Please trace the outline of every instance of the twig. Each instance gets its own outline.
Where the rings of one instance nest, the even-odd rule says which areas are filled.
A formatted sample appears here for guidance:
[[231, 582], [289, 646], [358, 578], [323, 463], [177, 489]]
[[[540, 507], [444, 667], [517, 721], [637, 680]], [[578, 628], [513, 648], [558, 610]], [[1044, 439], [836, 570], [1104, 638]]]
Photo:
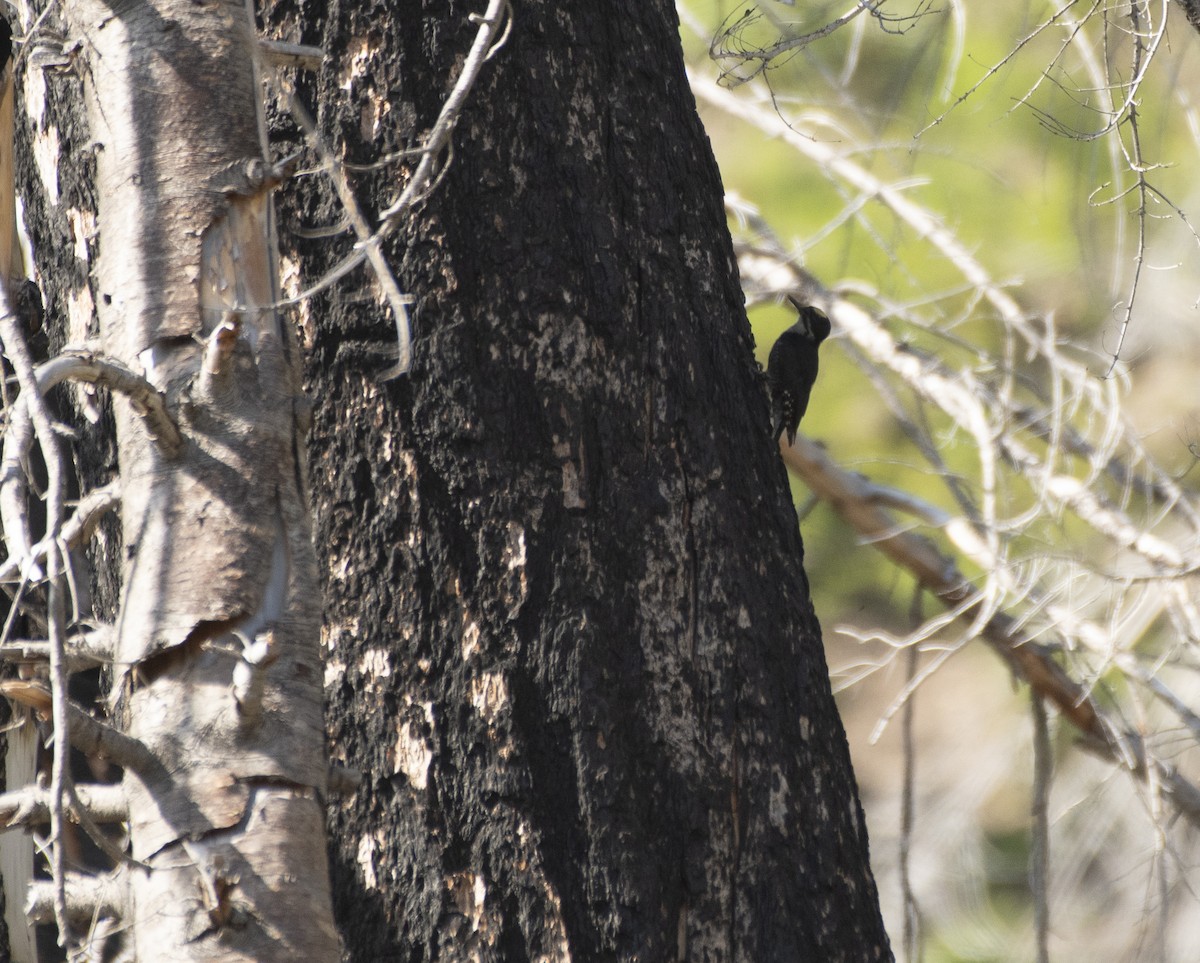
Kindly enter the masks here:
[[309, 143], [319, 154], [345, 212], [347, 222], [353, 229], [392, 312], [397, 332], [398, 358], [394, 374], [402, 374], [407, 371], [411, 361], [411, 327], [408, 308], [411, 298], [401, 292], [380, 245], [380, 238], [375, 235], [363, 214], [347, 178], [342, 164], [320, 135], [316, 125], [306, 109], [296, 96], [293, 87], [276, 70], [270, 70], [269, 76], [275, 88], [285, 99], [292, 115], [303, 131]]
[[37, 571], [59, 545], [74, 548], [86, 543], [91, 537], [103, 516], [119, 504], [120, 496], [120, 483], [115, 481], [91, 492], [77, 503], [75, 512], [62, 526], [57, 542], [44, 539], [30, 548], [25, 556], [13, 555], [0, 565], [0, 583], [11, 581], [19, 577], [22, 572]]
[[[444, 173], [445, 167], [435, 176], [435, 167], [442, 152], [451, 148], [451, 138], [469, 94], [483, 65], [507, 39], [507, 31], [497, 39], [501, 25], [511, 24], [512, 12], [509, 0], [490, 0], [483, 17], [472, 17], [479, 25], [475, 39], [465, 59], [459, 76], [439, 115], [425, 141], [421, 159], [398, 199], [381, 213], [382, 223], [378, 233], [382, 237], [392, 233], [399, 224], [401, 216], [426, 196]], [[406, 373], [411, 363], [409, 332], [398, 330], [399, 346], [397, 363], [385, 376], [392, 377]], [[367, 247], [368, 256], [373, 248]], [[404, 316], [407, 325], [407, 311]]]
[[[66, 806], [73, 792], [70, 768], [70, 743], [65, 736], [69, 730], [67, 661], [65, 650], [66, 622], [66, 582], [62, 571], [69, 563], [64, 546], [61, 551], [50, 556], [48, 566], [50, 578], [48, 594], [48, 610], [51, 690], [53, 695], [52, 714], [54, 730], [50, 792], [50, 833], [52, 841], [52, 875], [55, 891], [55, 915], [59, 930], [58, 941], [62, 947], [72, 946], [66, 906], [66, 847], [65, 842]], [[56, 523], [50, 526], [50, 531], [57, 531]]]
[[[72, 924], [85, 928], [97, 917], [125, 917], [128, 912], [128, 898], [127, 877], [120, 871], [103, 875], [89, 875], [71, 872], [64, 876], [64, 911]], [[30, 888], [25, 909], [26, 914], [34, 923], [48, 923], [55, 919], [54, 898], [51, 884], [35, 880]]]
[[1049, 937], [1049, 891], [1048, 884], [1049, 862], [1049, 829], [1048, 800], [1052, 769], [1052, 752], [1047, 715], [1041, 694], [1031, 692], [1031, 708], [1033, 719], [1034, 766], [1031, 809], [1032, 823], [1029, 879], [1034, 910], [1037, 963], [1049, 963], [1048, 941]]
[[[65, 649], [66, 607], [63, 567], [67, 562], [65, 557], [51, 551], [48, 556], [50, 581], [48, 609], [51, 689], [52, 697], [51, 714], [57, 737], [54, 741], [51, 770], [51, 848], [50, 855], [54, 911], [60, 946], [69, 947], [72, 941], [66, 906], [65, 879], [64, 810], [69, 781], [69, 745], [64, 736], [67, 731], [67, 675]], [[63, 520], [66, 474], [61, 450], [54, 432], [52, 419], [39, 390], [37, 375], [13, 303], [7, 277], [0, 277], [0, 334], [6, 354], [13, 366], [22, 389], [21, 406], [31, 419], [47, 471], [46, 524], [47, 538], [57, 541]]]
[[[758, 49], [751, 48], [740, 43], [735, 46], [725, 46], [754, 19], [747, 16], [739, 17], [736, 23], [723, 29], [715, 36], [710, 45], [709, 54], [714, 61], [733, 60], [737, 66], [743, 66], [747, 62], [757, 62], [755, 68], [746, 76], [737, 75], [734, 86], [746, 82], [766, 70], [770, 63], [783, 55], [803, 48], [829, 35], [867, 11], [875, 13], [882, 4], [880, 0], [872, 2], [857, 0], [846, 13], [803, 35], [785, 38], [772, 45]], [[732, 69], [722, 65], [722, 80], [734, 76]]]
[[[293, 297], [280, 300], [279, 307], [295, 304], [327, 289], [370, 259], [383, 284], [397, 324], [397, 362], [382, 375], [386, 379], [406, 374], [411, 364], [411, 334], [407, 309], [407, 297], [396, 290], [388, 291], [384, 279], [392, 276], [379, 248], [381, 241], [396, 231], [405, 213], [432, 193], [447, 169], [449, 158], [439, 170], [438, 161], [444, 153], [452, 155], [452, 135], [472, 87], [483, 65], [507, 40], [512, 18], [510, 0], [489, 0], [485, 15], [470, 17], [480, 25], [459, 75], [423, 145], [413, 153], [420, 160], [399, 197], [381, 213], [381, 223], [378, 230], [358, 239], [354, 251], [327, 272], [315, 283]], [[325, 168], [332, 173], [336, 168], [326, 162]], [[351, 214], [349, 221], [359, 231]], [[504, 33], [497, 36], [502, 26], [506, 27]], [[338, 180], [335, 175], [334, 183], [337, 190]]]
[[[916, 749], [914, 733], [915, 699], [905, 700], [901, 723], [903, 770], [901, 802], [899, 853], [899, 870], [903, 911], [903, 942], [907, 963], [917, 963], [920, 958], [920, 913], [912, 883], [910, 858], [915, 818], [916, 772]], [[911, 686], [916, 679], [919, 657], [918, 646], [911, 645], [907, 647], [906, 682]], [[916, 622], [921, 622], [920, 612], [921, 588], [916, 587], [913, 598], [913, 612]]]
[[70, 787], [71, 803], [71, 814], [92, 841], [112, 862], [115, 867], [126, 865], [148, 870], [152, 869], [150, 865], [134, 858], [117, 846], [102, 830], [90, 810], [81, 803], [76, 787], [72, 783]]
[[[67, 712], [69, 725], [67, 742], [86, 754], [97, 754], [137, 773], [146, 775], [155, 773], [159, 765], [158, 760], [145, 744], [95, 719], [86, 711], [72, 703], [67, 703]], [[0, 680], [0, 696], [35, 710], [44, 716], [50, 715], [52, 704], [51, 691], [42, 683], [30, 680]]]
[[[487, 9], [483, 17], [472, 17], [479, 25], [475, 39], [465, 59], [459, 76], [438, 117], [425, 141], [422, 158], [400, 197], [382, 213], [384, 224], [389, 228], [395, 224], [397, 218], [424, 195], [433, 177], [437, 159], [447, 145], [461, 115], [462, 109], [483, 65], [498, 48], [496, 41], [500, 28], [512, 14], [509, 0], [489, 0]], [[498, 43], [503, 43], [506, 37], [502, 37]]]
[[312, 71], [319, 70], [325, 57], [324, 51], [319, 47], [263, 38], [260, 38], [258, 42], [265, 61], [272, 67], [296, 67]]
[[[151, 438], [164, 457], [171, 459], [178, 457], [183, 449], [184, 441], [174, 420], [167, 410], [163, 396], [149, 381], [117, 362], [85, 349], [64, 352], [44, 365], [48, 386], [64, 379], [69, 379], [100, 386], [123, 395], [128, 399], [135, 413], [141, 417]], [[39, 382], [42, 376], [39, 368]]]
[[253, 641], [241, 636], [243, 647], [240, 657], [233, 670], [232, 693], [238, 711], [240, 728], [250, 729], [258, 725], [261, 720], [263, 708], [262, 703], [267, 671], [271, 664], [275, 662], [279, 654], [274, 630], [268, 629], [257, 634]]
[[[45, 430], [53, 436], [53, 428], [41, 397], [54, 386], [69, 379], [103, 386], [126, 395], [134, 409], [145, 421], [148, 431], [165, 457], [174, 458], [182, 451], [183, 439], [166, 409], [162, 396], [150, 383], [115, 361], [99, 357], [86, 347], [67, 350], [37, 368], [32, 377], [21, 381], [22, 393], [11, 410], [0, 462], [0, 520], [9, 542], [9, 557], [29, 557], [32, 548], [25, 502], [25, 476], [22, 464], [32, 447], [37, 410], [44, 412]], [[20, 331], [13, 322], [7, 332], [0, 330], [6, 345], [14, 338], [23, 350]], [[55, 528], [47, 528], [48, 538], [57, 535]], [[40, 578], [40, 571], [34, 570], [30, 577]]]

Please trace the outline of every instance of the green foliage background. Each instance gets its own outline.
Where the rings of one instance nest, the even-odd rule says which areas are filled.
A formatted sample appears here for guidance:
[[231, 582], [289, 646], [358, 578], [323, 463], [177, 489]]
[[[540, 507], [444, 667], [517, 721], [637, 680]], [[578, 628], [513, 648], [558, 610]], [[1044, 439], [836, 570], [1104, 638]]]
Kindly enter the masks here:
[[[1139, 200], [1126, 156], [1133, 144], [1129, 122], [1101, 137], [1103, 94], [1086, 72], [1089, 58], [1119, 84], [1133, 73], [1133, 51], [1117, 6], [1034, 3], [932, 6], [883, 4], [886, 23], [866, 16], [775, 62], [750, 84], [769, 85], [783, 118], [819, 110], [830, 117], [829, 138], [940, 218], [1033, 315], [1051, 318], [1059, 335], [1084, 349], [1098, 377], [1105, 376], [1134, 278]], [[1125, 412], [1157, 458], [1185, 481], [1193, 463], [1200, 336], [1200, 248], [1191, 226], [1200, 223], [1198, 156], [1200, 129], [1191, 94], [1200, 88], [1200, 46], [1196, 33], [1174, 8], [1164, 44], [1137, 94], [1139, 146], [1151, 183], [1145, 264], [1116, 374], [1129, 376]], [[977, 777], [958, 766], [954, 739], [974, 741], [970, 755], [991, 754], [995, 769], [974, 801], [973, 841], [981, 854], [971, 880], [946, 877], [947, 863], [916, 872], [927, 961], [1033, 959], [1027, 865], [1029, 788], [1026, 704], [994, 657], [976, 644], [960, 655], [921, 693], [927, 788]], [[852, 196], [828, 173], [748, 124], [701, 105], [728, 191], [752, 201], [822, 283], [838, 290], [863, 285], [896, 304], [919, 306], [930, 327], [905, 331], [919, 347], [939, 354], [969, 353], [973, 344], [1001, 351], [1003, 328], [967, 287], [959, 271], [879, 205], [866, 198], [857, 217], [844, 216]], [[832, 669], [859, 658], [837, 626], [902, 635], [912, 626], [913, 581], [862, 546], [830, 510], [818, 504], [802, 521], [807, 565]], [[886, 405], [835, 340], [822, 353], [822, 373], [802, 430], [827, 444], [838, 461], [954, 511]], [[903, 682], [896, 668], [840, 695], [868, 812], [888, 922], [902, 960], [893, 859], [879, 858], [880, 846], [894, 845], [898, 743], [894, 731], [873, 745], [867, 737]], [[680, 5], [685, 48], [697, 84], [712, 83], [717, 71], [708, 44], [723, 30], [742, 22], [737, 39], [750, 46], [805, 33], [847, 12], [847, 4], [691, 0]], [[1062, 959], [1125, 960], [1106, 933], [1101, 905], [1116, 899], [1146, 900], [1146, 891], [1118, 894], [1122, 881], [1093, 879], [1101, 870], [1082, 853], [1058, 850], [1078, 885], [1083, 914], [1053, 928]], [[777, 305], [754, 305], [749, 312], [761, 362], [794, 313]], [[947, 431], [941, 451], [950, 468], [969, 476], [975, 462], [968, 440]], [[1110, 13], [1109, 29], [1071, 30], [1062, 24], [1089, 11]], [[1051, 519], [1030, 546], [1053, 552], [1057, 522]], [[1071, 803], [1083, 814], [1099, 812], [1105, 801], [1094, 796]], [[1134, 843], [1133, 859], [1148, 860], [1149, 837]], [[929, 795], [917, 820], [939, 818]], [[793, 497], [804, 506], [809, 493], [793, 479]], [[1137, 958], [1154, 959], [1153, 940]]]

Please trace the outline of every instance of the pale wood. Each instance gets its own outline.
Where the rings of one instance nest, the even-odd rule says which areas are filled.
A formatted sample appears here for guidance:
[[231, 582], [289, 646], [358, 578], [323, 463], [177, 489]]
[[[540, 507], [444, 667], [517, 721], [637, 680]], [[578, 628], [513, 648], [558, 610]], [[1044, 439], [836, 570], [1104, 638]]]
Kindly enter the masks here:
[[[132, 855], [154, 869], [129, 868], [130, 908], [127, 924], [137, 960], [334, 960], [339, 953], [330, 904], [322, 809], [327, 775], [320, 688], [319, 603], [296, 410], [304, 407], [292, 334], [273, 306], [278, 301], [269, 191], [279, 182], [261, 136], [253, 29], [243, 2], [162, 0], [115, 6], [79, 0], [66, 8], [75, 35], [88, 37], [81, 49], [89, 120], [96, 143], [100, 246], [97, 300], [104, 353], [148, 380], [162, 395], [184, 438], [179, 457], [167, 458], [126, 399], [116, 398], [125, 548], [124, 594], [114, 636], [117, 716], [154, 762], [125, 772]], [[278, 656], [266, 672], [258, 726], [242, 727], [231, 686], [243, 642], [272, 631]]]

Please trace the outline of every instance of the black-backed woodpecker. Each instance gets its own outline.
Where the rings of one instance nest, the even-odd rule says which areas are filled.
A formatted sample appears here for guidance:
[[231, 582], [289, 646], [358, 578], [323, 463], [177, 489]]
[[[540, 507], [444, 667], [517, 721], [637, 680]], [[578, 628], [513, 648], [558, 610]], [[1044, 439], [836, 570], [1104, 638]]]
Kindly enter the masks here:
[[789, 295], [789, 300], [799, 312], [799, 319], [781, 334], [770, 351], [767, 371], [772, 400], [772, 437], [775, 443], [786, 430], [789, 445], [794, 442], [798, 426], [807, 409], [811, 391], [818, 374], [818, 346], [830, 335], [831, 327], [829, 319], [816, 308], [801, 303]]

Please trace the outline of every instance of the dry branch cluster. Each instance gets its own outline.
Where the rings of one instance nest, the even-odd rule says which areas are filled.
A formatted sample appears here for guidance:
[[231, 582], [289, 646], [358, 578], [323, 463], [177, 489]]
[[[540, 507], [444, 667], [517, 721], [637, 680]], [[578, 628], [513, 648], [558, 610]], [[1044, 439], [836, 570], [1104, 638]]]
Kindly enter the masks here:
[[[1090, 200], [1126, 209], [1135, 228], [1129, 243], [1117, 217], [1117, 257], [1130, 265], [1117, 317], [1121, 332], [1110, 357], [1071, 344], [1055, 330], [1053, 311], [1031, 311], [1013, 285], [998, 280], [948, 219], [919, 200], [912, 181], [889, 179], [871, 159], [880, 148], [846, 114], [789, 98], [771, 72], [838, 29], [856, 31], [845, 47], [844, 77], [860, 67], [861, 36], [888, 5], [852, 4], [825, 15], [761, 4], [730, 17], [708, 46], [718, 69], [694, 65], [693, 85], [702, 108], [787, 146], [806, 175], [818, 171], [844, 206], [819, 234], [794, 245], [781, 239], [768, 206], [731, 195], [726, 200], [748, 304], [777, 301], [790, 294], [825, 309], [835, 325], [826, 353], [841, 352], [859, 370], [867, 404], [887, 409], [904, 450], [879, 450], [880, 474], [913, 479], [911, 490], [845, 467], [836, 436], [819, 445], [803, 437], [783, 453], [787, 465], [856, 537], [863, 550], [876, 549], [942, 607], [908, 634], [861, 625], [843, 630], [860, 643], [862, 658], [838, 671], [844, 686], [893, 667], [908, 679], [891, 705], [880, 707], [877, 735], [938, 669], [976, 638], [990, 645], [1035, 695], [1035, 846], [1044, 871], [1032, 871], [1039, 959], [1047, 946], [1046, 855], [1049, 737], [1037, 721], [1042, 703], [1053, 707], [1076, 741], [1131, 777], [1148, 825], [1157, 908], [1143, 938], [1165, 948], [1169, 920], [1195, 910], [1187, 895], [1192, 865], [1176, 823], [1200, 829], [1200, 591], [1200, 495], [1152, 458], [1123, 409], [1130, 381], [1120, 358], [1148, 258], [1154, 205], [1196, 242], [1186, 214], [1161, 190], [1143, 149], [1139, 108], [1152, 64], [1165, 48], [1168, 4], [1061, 4], [1047, 9], [1009, 53], [915, 135], [953, 119], [953, 111], [1036, 43], [1055, 52], [1022, 101], [1054, 135], [1107, 143], [1112, 180]], [[848, 225], [890, 253], [902, 275], [906, 258], [931, 258], [958, 276], [935, 292], [900, 296], [854, 277], [820, 282], [804, 269], [805, 251]], [[1084, 111], [1092, 126], [1069, 125], [1039, 105], [1046, 89]], [[943, 13], [956, 24], [944, 74], [952, 79], [960, 62], [966, 5], [954, 3]], [[807, 70], [837, 74], [834, 55], [807, 63]], [[842, 94], [848, 109], [871, 110]], [[910, 959], [920, 951], [905, 934]], [[907, 836], [899, 845], [907, 865]], [[875, 21], [886, 30], [904, 25]]]
[[[1154, 464], [1121, 417], [1119, 382], [1098, 379], [1028, 319], [1008, 333], [1005, 353], [979, 354], [955, 366], [948, 351], [928, 353], [903, 340], [909, 324], [928, 331], [920, 318], [893, 313], [890, 324], [855, 299], [819, 288], [758, 221], [757, 231], [737, 243], [746, 288], [759, 296], [793, 293], [825, 307], [841, 337], [838, 342], [872, 382], [943, 488], [938, 495], [905, 493], [838, 466], [829, 452], [804, 438], [784, 454], [788, 464], [852, 526], [862, 540], [911, 572], [921, 586], [944, 602], [947, 610], [905, 638], [875, 637], [887, 645], [882, 659], [861, 666], [854, 677], [880, 669], [911, 645], [939, 652], [925, 675], [973, 638], [984, 638], [1087, 738], [1088, 743], [1143, 778], [1153, 777], [1189, 821], [1200, 827], [1200, 792], [1168, 762], [1179, 754], [1178, 727], [1200, 739], [1196, 716], [1166, 682], [1171, 668], [1195, 671], [1200, 625], [1194, 579], [1200, 571], [1200, 508], [1195, 497]], [[1165, 710], [1156, 731], [1140, 732], [1143, 712], [1096, 696], [1113, 691], [1115, 675]], [[1146, 637], [1166, 624], [1168, 643]], [[963, 447], [977, 460], [974, 467], [960, 463]], [[1027, 374], [1031, 369], [1050, 380], [1048, 388]], [[945, 646], [947, 630], [957, 641]]]

